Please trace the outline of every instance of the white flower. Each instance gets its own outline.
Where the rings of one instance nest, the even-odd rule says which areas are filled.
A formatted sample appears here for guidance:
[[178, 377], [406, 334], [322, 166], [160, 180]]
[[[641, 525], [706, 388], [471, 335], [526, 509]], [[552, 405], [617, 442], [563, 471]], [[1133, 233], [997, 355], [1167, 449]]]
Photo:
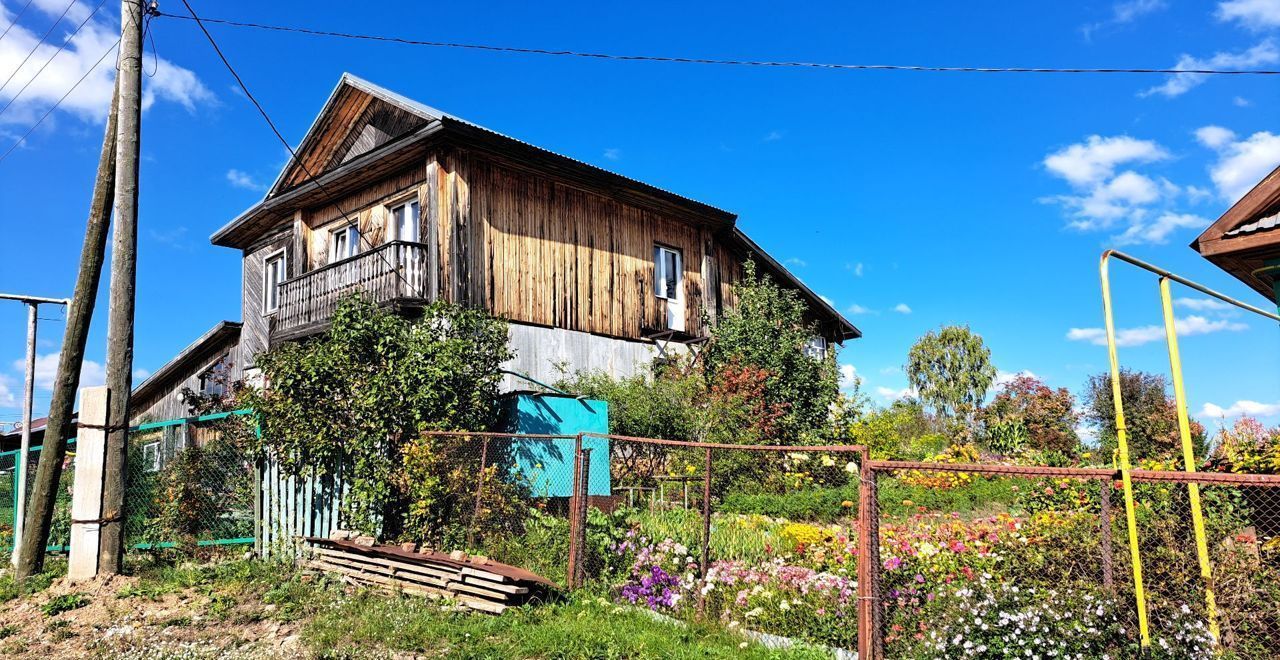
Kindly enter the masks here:
[[844, 471], [851, 474], [857, 472], [857, 466], [854, 462], [850, 461], [851, 462], [847, 462], [844, 468]]

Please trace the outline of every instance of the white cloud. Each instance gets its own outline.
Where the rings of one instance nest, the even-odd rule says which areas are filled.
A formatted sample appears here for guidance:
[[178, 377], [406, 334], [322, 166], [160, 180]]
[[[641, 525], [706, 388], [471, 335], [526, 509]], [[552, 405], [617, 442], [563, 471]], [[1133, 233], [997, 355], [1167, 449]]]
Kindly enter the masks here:
[[1165, 149], [1153, 141], [1136, 139], [1128, 136], [1103, 137], [1098, 135], [1093, 135], [1086, 138], [1085, 142], [1073, 144], [1047, 156], [1042, 163], [1049, 171], [1075, 185], [1084, 185], [1097, 183], [1111, 177], [1118, 166], [1127, 163], [1147, 163], [1165, 159], [1170, 156]]
[[0, 374], [0, 408], [12, 408], [18, 406], [18, 399], [16, 394], [17, 384], [13, 379], [6, 375]]
[[606, 148], [603, 153], [603, 157], [609, 160], [616, 161], [621, 159], [622, 155], [621, 149], [617, 148]]
[[875, 314], [879, 314], [876, 311], [855, 303], [849, 306], [847, 310], [850, 314], [854, 315]]
[[1095, 31], [1103, 28], [1130, 23], [1139, 18], [1166, 8], [1167, 4], [1162, 0], [1125, 0], [1112, 5], [1112, 14], [1108, 19], [1088, 24], [1080, 28], [1086, 39], [1090, 39]]
[[862, 277], [864, 273], [864, 265], [861, 261], [855, 264], [853, 269], [856, 277]]
[[[1280, 53], [1273, 40], [1267, 39], [1248, 49], [1237, 53], [1219, 52], [1207, 59], [1198, 58], [1184, 53], [1171, 68], [1175, 70], [1221, 70], [1244, 69], [1280, 62]], [[1204, 83], [1208, 74], [1198, 73], [1176, 73], [1170, 75], [1163, 84], [1147, 89], [1138, 95], [1144, 97], [1158, 94], [1170, 98], [1177, 97]]]
[[1193, 214], [1182, 214], [1167, 212], [1148, 222], [1143, 218], [1135, 218], [1124, 232], [1111, 238], [1119, 246], [1141, 244], [1162, 244], [1167, 243], [1169, 237], [1175, 230], [1185, 228], [1202, 228], [1211, 223], [1207, 220]]
[[785, 134], [783, 131], [777, 130], [771, 130], [762, 140], [768, 142], [781, 140]]
[[1173, 301], [1174, 306], [1184, 308], [1193, 311], [1220, 313], [1233, 312], [1235, 308], [1231, 305], [1222, 301], [1211, 298], [1194, 298], [1180, 297]]
[[[1212, 320], [1200, 315], [1190, 315], [1174, 320], [1177, 333], [1179, 337], [1209, 334], [1226, 331], [1241, 331], [1247, 329], [1247, 324], [1222, 319]], [[1116, 346], [1138, 346], [1158, 341], [1164, 341], [1165, 331], [1163, 325], [1149, 325], [1137, 327], [1116, 329]], [[1065, 337], [1072, 341], [1086, 341], [1092, 344], [1106, 346], [1105, 330], [1101, 328], [1070, 328]]]
[[[33, 122], [58, 100], [89, 70], [94, 69], [58, 107], [85, 121], [101, 122], [105, 119], [114, 85], [113, 55], [107, 55], [100, 66], [94, 67], [113, 46], [118, 36], [118, 21], [113, 12], [101, 12], [89, 21], [61, 52], [57, 52], [62, 40], [67, 39], [90, 11], [87, 5], [78, 2], [44, 44], [38, 44], [48, 23], [27, 19], [26, 24], [40, 24], [36, 31], [21, 23], [14, 26], [0, 45], [0, 75], [6, 78], [13, 74], [12, 80], [0, 93], [0, 102], [8, 102], [21, 90], [27, 87], [0, 119], [0, 123], [27, 124]], [[215, 97], [192, 72], [164, 58], [155, 58], [150, 53], [144, 59], [149, 72], [154, 68], [154, 75], [143, 78], [143, 108], [147, 109], [158, 100], [174, 102], [193, 112], [199, 104], [214, 102]], [[66, 7], [66, 3], [41, 0], [34, 7], [56, 19]], [[0, 4], [7, 25], [13, 14], [6, 5]], [[23, 63], [34, 48], [34, 53]]]
[[249, 174], [240, 170], [234, 168], [227, 171], [226, 176], [227, 181], [234, 187], [240, 188], [248, 190], [261, 191], [265, 190], [266, 186], [256, 180]]
[[1203, 145], [1212, 149], [1217, 149], [1234, 140], [1235, 136], [1234, 132], [1221, 126], [1209, 125], [1197, 129], [1194, 133], [1197, 141]]
[[851, 389], [860, 381], [856, 369], [853, 365], [841, 364], [839, 367], [839, 388], [843, 390]]
[[901, 371], [901, 367], [895, 366], [881, 368], [879, 371], [882, 375], [889, 375], [898, 373]]
[[[1228, 130], [1210, 126], [1199, 129], [1196, 134], [1201, 143], [1218, 151], [1218, 159], [1209, 169], [1210, 177], [1222, 198], [1234, 202], [1241, 198], [1280, 163], [1280, 134], [1274, 134], [1267, 131], [1259, 131], [1242, 140], [1235, 139], [1235, 135]], [[1201, 132], [1210, 129], [1208, 141], [1200, 138]]]
[[[57, 370], [59, 358], [59, 353], [50, 353], [48, 354], [37, 354], [34, 373], [34, 381], [37, 388], [52, 391]], [[101, 385], [105, 383], [105, 370], [102, 364], [92, 360], [84, 360], [81, 371], [80, 388]], [[25, 360], [19, 359], [12, 363], [13, 368], [16, 372], [25, 374]]]
[[1038, 378], [1035, 374], [1029, 370], [1024, 370], [1016, 372], [1009, 372], [1001, 370], [997, 370], [996, 376], [992, 383], [993, 389], [998, 389], [1020, 377]]
[[876, 387], [876, 393], [882, 398], [889, 401], [893, 401], [910, 397], [915, 397], [917, 393], [914, 388], [908, 387], [898, 390], [883, 386]]
[[1280, 0], [1227, 0], [1218, 4], [1216, 15], [1220, 21], [1235, 21], [1242, 27], [1253, 30], [1259, 30], [1268, 27], [1280, 26]]
[[902, 314], [912, 314], [912, 309], [905, 303], [899, 303], [893, 307], [893, 311]]
[[133, 378], [134, 382], [140, 383], [146, 379], [151, 375], [151, 371], [144, 368], [136, 368], [133, 373]]
[[1267, 417], [1280, 414], [1280, 403], [1264, 403], [1248, 400], [1239, 400], [1225, 408], [1212, 403], [1205, 403], [1199, 416], [1218, 419], [1238, 417], [1246, 415], [1258, 417]]
[[793, 267], [797, 267], [802, 268], [807, 266], [807, 262], [799, 258], [793, 257], [787, 259], [783, 262], [785, 266]]
[[1235, 96], [1233, 99], [1233, 104], [1238, 107], [1248, 107], [1252, 105], [1251, 101], [1244, 97], [1240, 96]]

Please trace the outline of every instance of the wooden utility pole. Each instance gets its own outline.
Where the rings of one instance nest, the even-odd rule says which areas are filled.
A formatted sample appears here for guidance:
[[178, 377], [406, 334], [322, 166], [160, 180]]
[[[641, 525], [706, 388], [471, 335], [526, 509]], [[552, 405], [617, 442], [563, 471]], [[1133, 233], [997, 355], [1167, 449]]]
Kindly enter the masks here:
[[[27, 307], [28, 319], [26, 345], [25, 380], [22, 417], [20, 449], [15, 462], [15, 472], [16, 486], [14, 520], [14, 539], [20, 538], [27, 500], [27, 478], [30, 449], [34, 387], [39, 304], [69, 304], [68, 300], [11, 294], [0, 294], [0, 299], [15, 300], [24, 303]], [[18, 544], [14, 543], [11, 562], [16, 565], [18, 557]]]
[[108, 416], [98, 571], [116, 575], [121, 572], [124, 546], [124, 504], [130, 391], [132, 378], [136, 275], [137, 219], [141, 100], [141, 56], [144, 7], [142, 0], [121, 0], [121, 38], [117, 79], [119, 104], [116, 144], [116, 167], [108, 339], [106, 366], [106, 383], [111, 393]]
[[118, 87], [108, 117], [88, 218], [77, 279], [72, 299], [67, 311], [66, 327], [46, 425], [45, 435], [22, 532], [15, 572], [18, 580], [42, 572], [54, 506], [66, 451], [66, 438], [69, 434], [88, 334], [104, 259], [104, 251], [114, 189]]

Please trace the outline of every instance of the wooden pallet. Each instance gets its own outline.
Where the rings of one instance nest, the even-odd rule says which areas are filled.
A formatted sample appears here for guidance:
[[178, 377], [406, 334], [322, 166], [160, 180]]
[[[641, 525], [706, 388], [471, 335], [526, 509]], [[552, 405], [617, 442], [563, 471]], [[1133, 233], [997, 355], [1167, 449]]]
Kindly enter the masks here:
[[309, 540], [307, 545], [312, 557], [303, 563], [305, 567], [338, 575], [362, 585], [432, 598], [446, 598], [475, 610], [500, 615], [506, 608], [527, 603], [532, 596], [545, 592], [545, 584], [520, 577], [520, 572], [504, 565], [494, 565], [494, 571], [426, 555], [398, 552], [388, 548], [372, 547], [361, 548], [319, 540]]

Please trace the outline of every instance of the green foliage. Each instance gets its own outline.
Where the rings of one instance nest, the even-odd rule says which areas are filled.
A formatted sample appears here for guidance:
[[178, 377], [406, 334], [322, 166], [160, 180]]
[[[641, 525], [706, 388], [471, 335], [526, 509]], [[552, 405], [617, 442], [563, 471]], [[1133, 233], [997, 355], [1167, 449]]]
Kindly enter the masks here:
[[886, 407], [873, 409], [851, 422], [846, 421], [842, 428], [837, 428], [836, 437], [847, 438], [850, 442], [867, 446], [873, 459], [879, 460], [892, 459], [920, 460], [945, 448], [949, 443], [945, 437], [932, 431], [934, 424], [917, 400], [898, 400]]
[[615, 380], [604, 372], [578, 372], [555, 383], [558, 388], [583, 396], [608, 401], [609, 427], [611, 433], [639, 437], [674, 439], [688, 439], [696, 435], [698, 413], [694, 401], [700, 395], [701, 383], [698, 379], [683, 376], [679, 369], [668, 369], [652, 377], [641, 374]]
[[[352, 527], [368, 533], [379, 532], [384, 538], [423, 537], [429, 530], [405, 528], [405, 515], [415, 503], [427, 510], [449, 499], [449, 492], [426, 489], [400, 478], [406, 451], [424, 430], [485, 430], [494, 421], [501, 363], [510, 358], [506, 324], [481, 311], [441, 303], [430, 305], [419, 320], [412, 321], [386, 311], [357, 295], [341, 300], [328, 332], [306, 343], [285, 343], [257, 357], [269, 389], [245, 391], [240, 399], [259, 412], [263, 449], [270, 450], [288, 473], [326, 475], [340, 472], [351, 487], [344, 514]], [[442, 489], [454, 483], [442, 479]]]
[[1079, 452], [1079, 439], [1075, 429], [1080, 424], [1080, 414], [1076, 412], [1074, 398], [1066, 388], [1052, 389], [1034, 377], [1022, 375], [1005, 384], [982, 413], [986, 426], [985, 444], [989, 449], [1003, 455], [1009, 455], [1024, 447], [1073, 455]]
[[552, 658], [563, 659], [628, 658], [633, 660], [666, 659], [816, 659], [829, 657], [829, 653], [811, 649], [773, 650], [751, 643], [710, 623], [674, 623], [662, 621], [634, 608], [620, 608], [605, 598], [582, 594], [562, 602], [512, 609], [497, 617], [444, 610], [430, 601], [414, 598], [388, 598], [373, 594], [365, 594], [343, 601], [315, 618], [302, 631], [304, 639], [319, 658], [346, 658], [393, 655], [398, 651], [466, 660], [496, 658]]
[[[1175, 402], [1168, 393], [1168, 383], [1163, 375], [1123, 369], [1120, 374], [1121, 392], [1131, 462], [1135, 463], [1144, 459], [1158, 460], [1181, 455], [1181, 446]], [[1108, 456], [1118, 448], [1111, 376], [1108, 372], [1089, 377], [1082, 399], [1084, 420], [1097, 429], [1101, 448]], [[1206, 452], [1206, 435], [1203, 425], [1191, 419], [1191, 430], [1193, 449], [1196, 457], [1203, 458]]]
[[52, 617], [64, 612], [80, 608], [89, 604], [89, 600], [86, 595], [77, 592], [55, 596], [49, 599], [45, 604], [41, 606], [41, 611], [47, 616]]
[[996, 370], [990, 359], [990, 352], [980, 336], [972, 333], [967, 326], [945, 326], [936, 331], [931, 331], [919, 339], [910, 349], [905, 370], [910, 383], [923, 403], [932, 407], [944, 420], [967, 426], [984, 399], [988, 389], [996, 374]]
[[761, 515], [799, 521], [834, 522], [841, 519], [856, 517], [859, 489], [857, 484], [839, 487], [828, 487], [808, 488], [780, 494], [771, 493], [751, 494], [738, 492], [728, 494], [718, 508], [721, 512]]
[[881, 515], [890, 517], [907, 515], [919, 512], [956, 513], [964, 517], [989, 514], [1007, 511], [1018, 499], [1017, 479], [977, 477], [964, 484], [951, 488], [937, 488], [907, 484], [895, 477], [884, 477], [878, 481], [877, 492]]
[[65, 573], [65, 562], [50, 562], [46, 567], [45, 571], [22, 581], [15, 580], [11, 571], [0, 574], [0, 604], [14, 599], [39, 592], [49, 587], [56, 578]]
[[830, 407], [838, 395], [838, 380], [834, 350], [821, 359], [805, 354], [805, 344], [820, 334], [815, 324], [805, 320], [806, 305], [795, 290], [782, 288], [767, 277], [758, 273], [754, 260], [744, 263], [744, 278], [733, 287], [738, 303], [727, 309], [713, 327], [711, 339], [702, 354], [704, 378], [711, 386], [722, 380], [722, 374], [731, 368], [752, 367], [764, 370], [766, 375], [760, 403], [768, 410], [776, 410], [782, 413], [766, 439], [790, 444], [818, 434], [827, 426]]

